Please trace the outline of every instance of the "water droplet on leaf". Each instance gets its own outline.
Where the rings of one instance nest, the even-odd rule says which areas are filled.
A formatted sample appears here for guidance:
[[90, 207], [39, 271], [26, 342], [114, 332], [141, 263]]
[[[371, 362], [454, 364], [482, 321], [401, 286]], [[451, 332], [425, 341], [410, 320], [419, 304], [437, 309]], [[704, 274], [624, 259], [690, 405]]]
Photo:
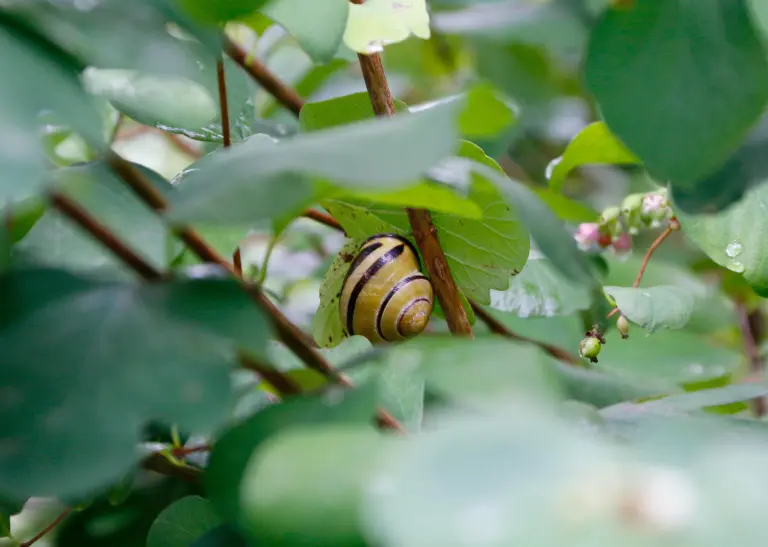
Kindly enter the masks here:
[[728, 244], [725, 251], [728, 257], [733, 258], [737, 257], [742, 252], [743, 248], [742, 244], [737, 241], [733, 241]]
[[562, 160], [562, 156], [561, 156], [554, 159], [549, 163], [545, 169], [545, 177], [547, 180], [551, 179], [553, 172], [555, 168]]
[[741, 262], [734, 260], [733, 260], [726, 265], [727, 268], [732, 271], [738, 273], [742, 273], [745, 271], [745, 267]]

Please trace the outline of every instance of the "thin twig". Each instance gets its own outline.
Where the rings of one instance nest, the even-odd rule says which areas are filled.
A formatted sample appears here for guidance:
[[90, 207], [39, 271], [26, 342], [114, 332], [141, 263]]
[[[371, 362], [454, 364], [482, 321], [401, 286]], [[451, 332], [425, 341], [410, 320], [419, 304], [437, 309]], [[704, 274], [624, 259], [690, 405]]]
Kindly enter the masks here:
[[71, 512], [71, 508], [66, 508], [47, 526], [30, 539], [19, 544], [19, 547], [29, 547], [35, 543], [51, 531], [65, 519]]
[[[675, 231], [680, 228], [676, 219], [672, 219], [667, 227], [656, 239], [649, 247], [645, 254], [635, 280], [632, 286], [635, 288], [639, 287], [648, 265], [651, 257], [661, 244]], [[607, 314], [606, 318], [610, 318], [619, 312], [619, 308], [617, 307]]]
[[202, 452], [207, 452], [213, 449], [210, 444], [204, 444], [202, 445], [198, 445], [191, 447], [175, 447], [170, 450], [171, 455], [175, 457], [183, 457], [187, 455]]
[[240, 246], [238, 246], [233, 254], [233, 264], [234, 272], [237, 277], [243, 277], [242, 262], [242, 255]]
[[48, 196], [51, 203], [58, 211], [91, 235], [123, 262], [134, 270], [143, 278], [149, 281], [160, 281], [163, 277], [162, 273], [156, 269], [137, 254], [118, 238], [104, 225], [97, 220], [87, 211], [68, 197], [52, 190]]
[[344, 232], [344, 230], [340, 223], [333, 217], [330, 215], [314, 209], [306, 209], [302, 214], [303, 217], [309, 218], [336, 230]]
[[[764, 335], [764, 319], [760, 310], [757, 309], [751, 313], [743, 302], [738, 302], [736, 308], [739, 318], [740, 329], [742, 336], [745, 354], [749, 362], [751, 374], [759, 375], [763, 373], [765, 366], [765, 362], [759, 351], [759, 343], [762, 339]], [[753, 409], [757, 417], [762, 417], [766, 412], [766, 402], [764, 397], [754, 398]]]
[[118, 112], [118, 116], [114, 126], [108, 140], [108, 142], [110, 145], [114, 143], [117, 137], [119, 131], [124, 121], [125, 117], [122, 112]]
[[303, 101], [297, 92], [276, 77], [266, 66], [256, 59], [249, 56], [247, 52], [230, 38], [224, 34], [222, 37], [224, 50], [229, 57], [240, 66], [269, 93], [281, 104], [296, 115], [298, 115], [303, 105]]
[[510, 330], [481, 306], [470, 299], [470, 303], [477, 317], [481, 319], [489, 328], [493, 332], [507, 337], [511, 339], [536, 345], [553, 357], [569, 364], [580, 366], [584, 366], [582, 360], [566, 351], [556, 346], [544, 342], [540, 342], [517, 334]]
[[289, 376], [260, 361], [251, 355], [241, 354], [240, 361], [243, 367], [256, 373], [257, 375], [270, 384], [276, 389], [280, 396], [301, 394], [302, 388]]
[[162, 132], [168, 141], [183, 153], [195, 159], [199, 159], [204, 155], [202, 151], [186, 140], [180, 135], [166, 131], [158, 130]]
[[228, 108], [228, 102], [226, 88], [226, 83], [224, 63], [222, 58], [219, 58], [217, 62], [217, 70], [218, 90], [220, 106], [220, 114], [223, 139], [223, 147], [226, 148], [231, 145], [230, 128]]
[[144, 469], [152, 471], [163, 475], [175, 477], [190, 482], [197, 482], [202, 476], [202, 471], [195, 467], [187, 465], [178, 465], [173, 463], [164, 455], [159, 453], [155, 453], [143, 459], [141, 465]]

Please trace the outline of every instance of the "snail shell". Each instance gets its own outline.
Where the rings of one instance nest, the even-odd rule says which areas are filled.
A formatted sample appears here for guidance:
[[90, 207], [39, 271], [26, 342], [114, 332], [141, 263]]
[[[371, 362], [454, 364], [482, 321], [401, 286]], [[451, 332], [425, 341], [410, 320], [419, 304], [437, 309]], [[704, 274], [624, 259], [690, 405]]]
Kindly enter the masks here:
[[434, 306], [434, 290], [428, 278], [421, 273], [419, 256], [413, 245], [404, 237], [394, 234], [377, 234], [364, 241], [352, 263], [344, 280], [340, 301], [340, 315], [348, 335], [362, 335], [374, 344], [402, 340], [415, 336], [424, 330], [429, 321]]

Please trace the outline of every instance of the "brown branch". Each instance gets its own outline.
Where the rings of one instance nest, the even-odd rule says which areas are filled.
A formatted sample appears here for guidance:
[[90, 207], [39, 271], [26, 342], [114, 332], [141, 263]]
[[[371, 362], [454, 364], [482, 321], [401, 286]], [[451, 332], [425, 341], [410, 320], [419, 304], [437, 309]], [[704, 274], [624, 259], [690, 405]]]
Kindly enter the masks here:
[[[420, 250], [451, 333], [472, 337], [472, 329], [447, 261], [439, 241], [429, 211], [425, 209], [409, 209], [405, 210], [409, 219], [413, 235]], [[393, 98], [390, 91], [380, 54], [367, 55], [357, 54], [374, 113], [378, 116], [390, 116], [395, 114]], [[359, 4], [363, 1], [352, 1]]]
[[249, 57], [247, 52], [230, 38], [224, 34], [222, 37], [224, 50], [229, 57], [240, 66], [269, 93], [281, 104], [296, 115], [298, 116], [304, 102], [297, 92], [276, 77], [266, 66], [256, 59]]
[[473, 337], [472, 328], [462, 303], [458, 289], [452, 275], [444, 253], [439, 241], [429, 211], [421, 209], [406, 209], [414, 237], [422, 255], [438, 300], [443, 310], [450, 331], [454, 334]]
[[470, 303], [477, 317], [481, 319], [489, 328], [493, 332], [515, 340], [536, 345], [553, 357], [569, 364], [579, 366], [584, 366], [582, 360], [559, 347], [544, 342], [540, 342], [527, 337], [522, 336], [513, 332], [481, 306], [470, 299]]
[[289, 376], [260, 361], [254, 357], [240, 353], [240, 361], [243, 367], [252, 371], [275, 388], [280, 396], [301, 394], [302, 388]]
[[35, 543], [51, 531], [65, 519], [71, 512], [71, 508], [66, 508], [47, 526], [30, 539], [19, 544], [19, 547], [29, 547]]
[[219, 58], [217, 62], [217, 71], [218, 91], [220, 106], [220, 114], [223, 139], [223, 147], [226, 148], [231, 145], [230, 128], [228, 108], [228, 102], [226, 90], [226, 84], [224, 63], [222, 58]]
[[91, 235], [123, 262], [130, 267], [146, 280], [151, 281], [157, 281], [163, 278], [162, 273], [149, 264], [112, 233], [108, 228], [97, 220], [78, 204], [68, 197], [52, 190], [48, 196], [50, 202], [58, 211]]
[[333, 217], [326, 213], [312, 209], [306, 209], [302, 214], [303, 217], [309, 218], [336, 230], [344, 232], [344, 230], [340, 223]]
[[170, 452], [172, 456], [177, 457], [183, 457], [187, 455], [202, 452], [207, 452], [213, 449], [209, 444], [204, 444], [191, 447], [178, 447], [172, 448]]
[[[632, 286], [634, 289], [639, 287], [650, 260], [653, 254], [664, 241], [675, 231], [679, 230], [679, 222], [675, 219], [671, 219], [667, 227], [651, 244], [645, 254], [635, 280]], [[607, 314], [606, 318], [610, 318], [619, 312], [619, 308], [617, 307]]]
[[[736, 308], [739, 318], [740, 329], [742, 336], [745, 354], [750, 364], [750, 371], [754, 374], [759, 375], [763, 373], [765, 367], [765, 363], [758, 346], [764, 335], [765, 328], [763, 315], [759, 309], [749, 312], [746, 306], [743, 302], [738, 302]], [[754, 398], [753, 409], [757, 417], [762, 417], [766, 412], [766, 401], [764, 397]]]
[[242, 278], [243, 274], [242, 265], [242, 255], [240, 247], [238, 246], [233, 254], [233, 267], [235, 275]]

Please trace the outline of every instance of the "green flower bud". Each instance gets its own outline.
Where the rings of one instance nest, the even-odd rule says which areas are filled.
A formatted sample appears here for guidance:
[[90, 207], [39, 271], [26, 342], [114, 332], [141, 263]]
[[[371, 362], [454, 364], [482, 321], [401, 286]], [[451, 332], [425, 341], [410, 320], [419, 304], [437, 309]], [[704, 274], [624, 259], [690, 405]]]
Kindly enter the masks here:
[[593, 363], [598, 363], [597, 357], [600, 352], [602, 345], [600, 341], [595, 337], [591, 336], [588, 336], [581, 340], [579, 354]]
[[623, 227], [620, 221], [622, 214], [620, 207], [609, 207], [604, 210], [598, 222], [601, 233], [607, 233], [615, 238], [623, 231]]

